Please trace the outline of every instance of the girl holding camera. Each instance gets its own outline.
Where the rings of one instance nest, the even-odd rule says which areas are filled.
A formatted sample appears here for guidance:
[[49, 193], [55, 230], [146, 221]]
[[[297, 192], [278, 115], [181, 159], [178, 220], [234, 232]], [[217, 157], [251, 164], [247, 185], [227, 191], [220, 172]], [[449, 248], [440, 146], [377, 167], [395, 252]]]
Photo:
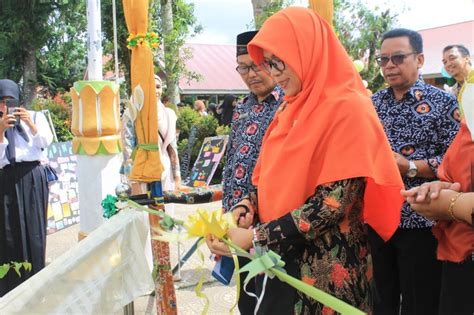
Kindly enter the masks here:
[[13, 81], [5, 79], [0, 81], [0, 265], [7, 263], [29, 261], [32, 265], [32, 270], [28, 272], [22, 272], [21, 278], [14, 272], [9, 272], [0, 282], [0, 296], [2, 296], [45, 267], [46, 233], [48, 196], [49, 191], [47, 182], [45, 169], [40, 163], [44, 150], [52, 142], [53, 136], [45, 116], [41, 112], [35, 113], [18, 106], [20, 98], [20, 91], [18, 85]]

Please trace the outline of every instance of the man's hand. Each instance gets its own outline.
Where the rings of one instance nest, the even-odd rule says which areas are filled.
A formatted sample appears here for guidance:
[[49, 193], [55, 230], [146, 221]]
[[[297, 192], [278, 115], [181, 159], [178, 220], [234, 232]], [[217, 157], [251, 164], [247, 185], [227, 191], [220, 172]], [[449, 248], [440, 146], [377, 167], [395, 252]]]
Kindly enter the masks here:
[[409, 162], [407, 158], [406, 158], [402, 155], [398, 153], [394, 152], [394, 156], [398, 167], [401, 175], [404, 176], [405, 176], [408, 171], [409, 167]]

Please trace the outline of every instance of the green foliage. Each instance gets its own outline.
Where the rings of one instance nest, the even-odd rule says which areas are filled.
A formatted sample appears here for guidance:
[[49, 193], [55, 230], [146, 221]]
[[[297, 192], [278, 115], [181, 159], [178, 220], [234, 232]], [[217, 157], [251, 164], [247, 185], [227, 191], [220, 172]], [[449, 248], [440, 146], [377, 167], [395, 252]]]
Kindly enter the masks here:
[[[191, 80], [200, 78], [199, 74], [186, 69], [184, 61], [192, 57], [191, 51], [182, 48], [185, 42], [188, 38], [202, 31], [202, 26], [197, 24], [197, 20], [194, 14], [194, 4], [189, 4], [182, 0], [172, 0], [173, 12], [173, 32], [164, 32], [161, 14], [161, 7], [160, 0], [151, 0], [149, 10], [149, 27], [148, 31], [158, 33], [161, 48], [166, 44], [168, 48], [163, 55], [162, 49], [153, 49], [155, 65], [159, 65], [156, 72], [163, 71], [173, 82], [178, 82], [181, 77]], [[127, 46], [128, 31], [123, 11], [123, 5], [122, 1], [116, 1], [117, 21], [118, 52], [120, 69], [124, 74], [125, 78], [125, 90], [126, 94], [130, 95], [130, 73], [131, 53]], [[112, 14], [103, 14], [106, 12], [112, 12], [112, 5], [110, 1], [101, 1], [102, 19], [102, 29], [105, 35], [103, 41], [104, 53], [113, 55], [113, 25]], [[104, 65], [105, 70], [113, 70], [113, 59]], [[165, 86], [164, 95], [167, 95], [167, 89]], [[164, 68], [162, 69], [164, 61]]]
[[[188, 145], [188, 140], [191, 128], [194, 126], [196, 127], [196, 136], [191, 155], [191, 163], [190, 167], [192, 167], [192, 163], [196, 160], [203, 142], [206, 137], [217, 136], [216, 130], [218, 129], [218, 121], [211, 115], [201, 116], [195, 111], [189, 107], [179, 108], [179, 116], [177, 122], [177, 127], [180, 131], [180, 134], [178, 144], [178, 152], [181, 157]], [[215, 176], [219, 176], [221, 170], [217, 170]]]
[[[124, 91], [126, 95], [130, 95], [130, 86], [131, 82], [130, 75], [131, 52], [127, 47], [127, 39], [129, 35], [125, 19], [123, 8], [123, 1], [116, 1], [116, 12], [117, 34], [118, 55], [120, 71], [124, 73], [125, 80], [123, 88], [121, 86], [121, 91]], [[102, 31], [104, 35], [103, 40], [103, 44], [104, 54], [114, 55], [114, 48], [113, 44], [114, 40], [113, 33], [113, 28], [112, 1], [101, 1], [101, 7]], [[104, 65], [104, 70], [113, 70], [114, 66], [114, 60], [112, 59]], [[152, 4], [150, 7], [150, 13], [153, 13], [155, 9]]]
[[231, 126], [229, 124], [228, 126], [220, 125], [216, 130], [217, 135], [230, 135], [231, 130]]
[[[383, 86], [384, 80], [380, 73], [380, 69], [375, 60], [377, 50], [380, 46], [380, 40], [383, 33], [393, 28], [397, 20], [398, 15], [390, 10], [391, 7], [387, 2], [383, 10], [380, 5], [374, 8], [370, 8], [359, 0], [334, 0], [334, 28], [341, 42], [350, 56], [355, 60], [362, 60], [365, 65], [364, 69], [360, 74], [362, 78], [368, 82], [368, 88], [375, 92]], [[259, 29], [265, 20], [273, 14], [290, 5], [294, 1], [288, 0], [277, 0], [270, 1], [261, 9], [262, 11], [248, 27]]]
[[86, 28], [87, 30], [86, 11], [86, 6], [84, 1], [70, 1], [68, 6], [54, 11], [49, 18], [49, 22], [51, 25], [51, 31], [48, 35], [45, 45], [37, 55], [38, 65], [38, 84], [44, 87], [46, 87], [49, 95], [54, 95], [68, 91], [76, 81], [83, 79], [87, 66], [87, 49], [86, 45], [87, 39]]
[[21, 277], [21, 268], [22, 268], [27, 272], [31, 271], [32, 267], [31, 263], [27, 262], [13, 262], [9, 263], [6, 263], [2, 265], [0, 265], [0, 279], [4, 278], [9, 271], [11, 269], [15, 270], [19, 277]]
[[368, 88], [374, 92], [378, 90], [383, 86], [384, 80], [380, 73], [380, 69], [375, 60], [377, 50], [380, 46], [380, 41], [383, 33], [391, 29], [397, 21], [397, 15], [390, 10], [390, 5], [383, 6], [387, 9], [382, 9], [379, 7], [369, 8], [360, 1], [340, 0], [334, 0], [335, 15], [334, 20], [334, 28], [341, 42], [346, 49], [349, 55], [355, 60], [359, 59], [363, 61], [365, 65], [364, 69], [360, 74], [368, 83]]
[[269, 1], [262, 9], [261, 13], [257, 16], [251, 21], [250, 25], [247, 25], [248, 28], [256, 29], [256, 30], [260, 29], [265, 21], [271, 16], [275, 13], [293, 4], [294, 0], [272, 0], [274, 1]]
[[46, 87], [46, 92], [51, 95], [55, 94], [57, 90], [61, 91], [68, 90], [73, 82], [81, 77], [85, 70], [86, 50], [85, 41], [85, 2], [79, 0], [55, 1], [21, 0], [23, 1], [6, 1], [0, 5], [0, 36], [0, 77], [6, 77], [18, 82], [25, 75], [25, 58], [28, 52], [36, 55], [36, 69], [28, 69], [35, 72], [37, 77], [30, 77], [34, 84], [38, 84]]
[[189, 137], [190, 131], [192, 126], [195, 125], [200, 118], [200, 116], [196, 111], [191, 108], [187, 106], [186, 107], [180, 108], [178, 118], [176, 123], [176, 127], [180, 132], [180, 139], [188, 139]]
[[[177, 85], [181, 77], [185, 77], [188, 81], [193, 80], [199, 80], [201, 75], [186, 68], [185, 62], [192, 57], [192, 51], [183, 47], [185, 43], [189, 38], [194, 36], [202, 31], [202, 26], [198, 24], [197, 19], [194, 15], [194, 3], [188, 3], [184, 0], [172, 0], [173, 28], [169, 33], [165, 29], [166, 21], [163, 20], [162, 10], [164, 1], [155, 0], [152, 6], [156, 8], [152, 17], [152, 30], [157, 32], [162, 39], [162, 43], [164, 48], [164, 69], [162, 69], [166, 75], [166, 81], [168, 85], [173, 84]], [[169, 85], [164, 88], [164, 96], [168, 96], [173, 101]]]
[[53, 98], [34, 99], [32, 106], [33, 110], [49, 110], [56, 134], [59, 142], [63, 142], [72, 140], [73, 136], [70, 129], [71, 128], [72, 104], [70, 96], [66, 95], [58, 95]]

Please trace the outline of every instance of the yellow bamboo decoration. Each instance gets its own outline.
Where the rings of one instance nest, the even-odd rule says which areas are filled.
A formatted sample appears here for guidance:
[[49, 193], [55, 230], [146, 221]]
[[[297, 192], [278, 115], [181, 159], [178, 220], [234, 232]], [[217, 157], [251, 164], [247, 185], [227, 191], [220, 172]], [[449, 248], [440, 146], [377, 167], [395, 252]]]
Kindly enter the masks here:
[[119, 86], [113, 82], [107, 81], [77, 81], [70, 90], [73, 106], [72, 124], [71, 129], [75, 137], [72, 142], [72, 146], [74, 154], [85, 154], [89, 155], [106, 154], [116, 154], [121, 152], [120, 124], [119, 111]]
[[317, 13], [322, 17], [332, 26], [333, 24], [333, 19], [334, 9], [333, 0], [309, 0], [309, 5], [311, 9]]
[[[132, 94], [137, 88], [142, 90], [144, 95], [142, 107], [135, 121], [135, 128], [138, 145], [135, 158], [129, 179], [141, 182], [148, 182], [160, 181], [163, 168], [158, 150], [150, 150], [150, 145], [158, 147], [158, 136], [157, 103], [155, 90], [153, 61], [151, 47], [148, 45], [138, 45], [131, 48], [131, 80]], [[146, 34], [148, 25], [148, 14], [149, 0], [123, 0], [124, 13], [128, 30], [131, 35]]]

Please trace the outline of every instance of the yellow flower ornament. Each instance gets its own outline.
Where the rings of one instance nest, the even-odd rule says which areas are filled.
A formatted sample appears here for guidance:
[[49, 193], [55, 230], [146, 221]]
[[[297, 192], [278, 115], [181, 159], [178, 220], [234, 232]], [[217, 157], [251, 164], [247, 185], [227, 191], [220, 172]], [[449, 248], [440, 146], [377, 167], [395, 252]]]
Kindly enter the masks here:
[[210, 212], [202, 209], [198, 209], [196, 213], [189, 215], [187, 220], [184, 222], [184, 226], [188, 234], [192, 237], [205, 237], [210, 234], [214, 235], [218, 238], [222, 238], [226, 235], [227, 231], [230, 227], [235, 227], [236, 225], [231, 213], [225, 213], [224, 215], [220, 209]]

